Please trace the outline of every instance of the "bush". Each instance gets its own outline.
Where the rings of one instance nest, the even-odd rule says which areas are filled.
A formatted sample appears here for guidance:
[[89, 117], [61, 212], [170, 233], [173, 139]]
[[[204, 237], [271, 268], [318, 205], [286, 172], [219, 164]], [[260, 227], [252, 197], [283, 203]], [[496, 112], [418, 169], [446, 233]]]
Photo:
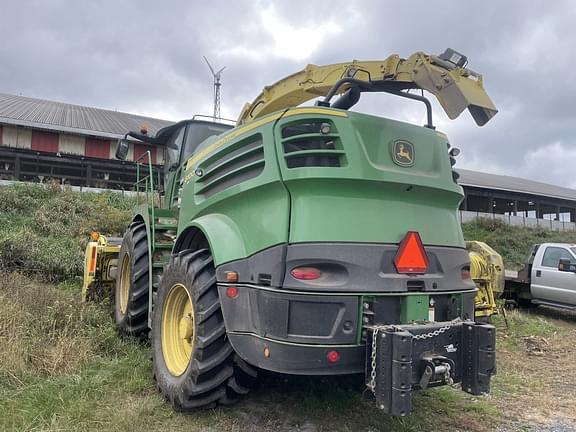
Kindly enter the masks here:
[[82, 274], [85, 243], [91, 231], [96, 230], [106, 235], [121, 236], [130, 219], [135, 200], [117, 193], [86, 193], [74, 192], [68, 189], [63, 190], [57, 185], [51, 184], [47, 186], [37, 185], [17, 185], [0, 187], [0, 270], [9, 271], [15, 270], [29, 274], [41, 274], [43, 279], [55, 281], [73, 277]]

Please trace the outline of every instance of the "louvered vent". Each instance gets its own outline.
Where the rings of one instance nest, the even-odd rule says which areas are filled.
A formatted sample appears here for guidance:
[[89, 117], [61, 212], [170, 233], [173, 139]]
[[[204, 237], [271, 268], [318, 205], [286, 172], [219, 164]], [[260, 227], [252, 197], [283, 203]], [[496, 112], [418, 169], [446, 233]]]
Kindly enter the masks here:
[[282, 130], [282, 143], [285, 155], [286, 164], [288, 168], [311, 167], [340, 167], [346, 165], [345, 153], [342, 149], [340, 138], [333, 123], [326, 120], [311, 121], [307, 120], [285, 126]]
[[202, 172], [201, 176], [197, 177], [196, 184], [196, 195], [202, 195], [207, 198], [217, 193], [248, 180], [257, 177], [263, 170], [265, 165], [263, 144], [261, 134], [254, 136], [236, 143], [211, 157], [205, 162], [198, 167]]

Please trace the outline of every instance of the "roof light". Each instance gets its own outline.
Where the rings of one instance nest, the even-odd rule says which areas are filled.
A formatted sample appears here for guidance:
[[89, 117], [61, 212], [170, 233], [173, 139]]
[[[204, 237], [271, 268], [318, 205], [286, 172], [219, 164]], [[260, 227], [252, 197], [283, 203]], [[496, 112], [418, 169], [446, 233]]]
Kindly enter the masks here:
[[321, 277], [322, 273], [319, 269], [311, 267], [298, 267], [291, 270], [291, 274], [295, 279], [302, 280], [315, 280]]
[[399, 274], [400, 273], [421, 274], [425, 273], [428, 266], [428, 258], [420, 237], [418, 232], [412, 231], [408, 231], [400, 245], [394, 261], [395, 266]]

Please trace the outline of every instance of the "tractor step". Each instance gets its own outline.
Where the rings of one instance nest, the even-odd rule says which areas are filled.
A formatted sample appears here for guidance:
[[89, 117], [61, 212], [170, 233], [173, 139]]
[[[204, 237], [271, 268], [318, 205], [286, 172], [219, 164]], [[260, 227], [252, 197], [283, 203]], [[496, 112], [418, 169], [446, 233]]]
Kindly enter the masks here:
[[173, 243], [156, 243], [155, 245], [155, 249], [172, 250], [172, 249], [174, 245]]
[[167, 261], [161, 261], [159, 262], [154, 262], [152, 265], [153, 268], [156, 268], [163, 269], [164, 267], [167, 263]]
[[177, 219], [178, 216], [176, 211], [169, 209], [154, 208], [154, 216], [157, 218], [170, 218]]
[[157, 230], [176, 230], [177, 228], [177, 224], [155, 224], [154, 227]]

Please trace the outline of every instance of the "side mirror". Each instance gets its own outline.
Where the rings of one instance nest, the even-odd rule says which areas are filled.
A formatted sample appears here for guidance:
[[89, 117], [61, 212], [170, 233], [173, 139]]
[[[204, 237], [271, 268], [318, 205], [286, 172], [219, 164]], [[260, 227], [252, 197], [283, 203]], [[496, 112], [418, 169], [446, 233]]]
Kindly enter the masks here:
[[559, 271], [568, 272], [572, 272], [576, 273], [576, 263], [572, 263], [569, 259], [561, 259], [559, 260], [558, 269]]
[[115, 153], [115, 157], [120, 160], [126, 160], [128, 153], [130, 142], [129, 140], [125, 139], [119, 139], [117, 145], [116, 151]]

